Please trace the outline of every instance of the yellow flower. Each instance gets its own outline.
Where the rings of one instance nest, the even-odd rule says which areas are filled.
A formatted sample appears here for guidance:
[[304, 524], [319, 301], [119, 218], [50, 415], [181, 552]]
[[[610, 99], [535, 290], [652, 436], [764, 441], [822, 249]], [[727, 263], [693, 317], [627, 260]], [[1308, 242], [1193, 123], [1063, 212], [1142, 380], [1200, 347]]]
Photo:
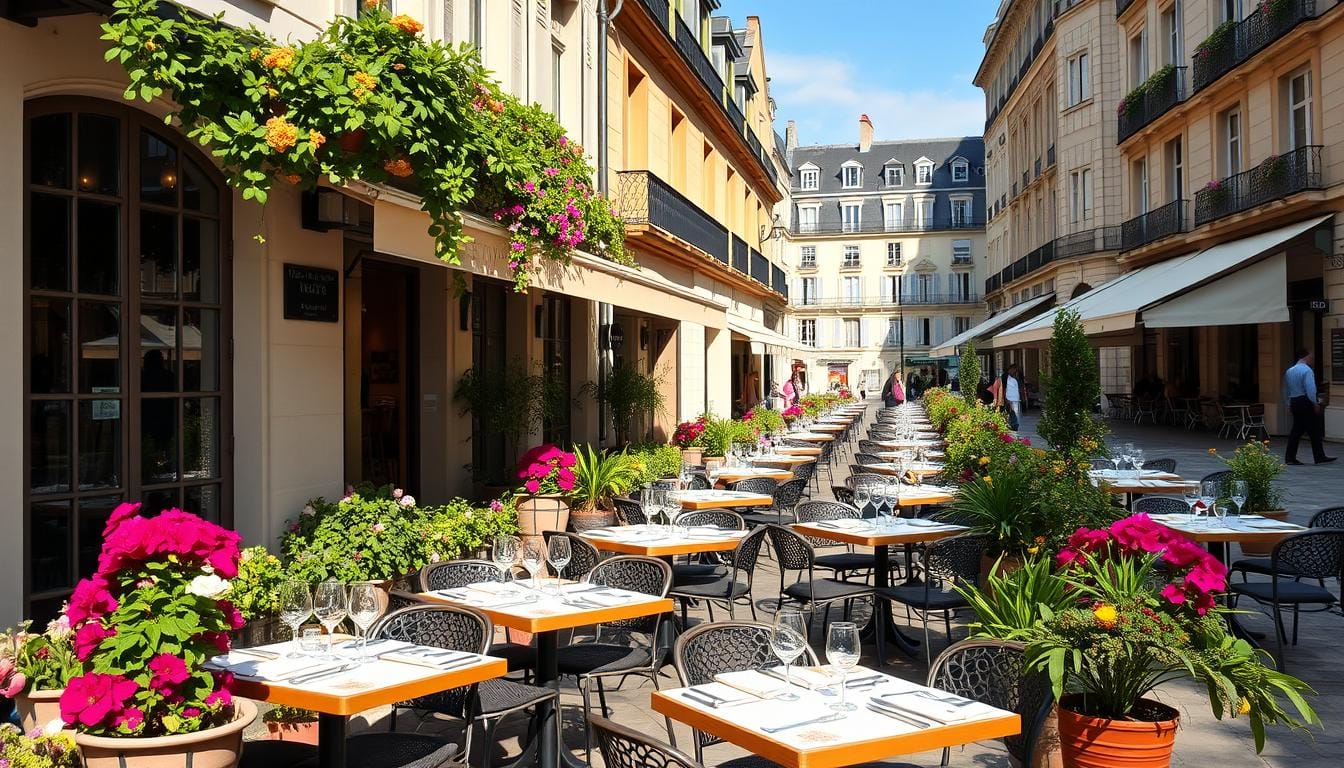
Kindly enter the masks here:
[[262, 54], [259, 48], [254, 47], [250, 49], [249, 54], [250, 59], [254, 61], [261, 58]]
[[986, 475], [983, 479], [986, 484], [992, 486], [993, 482], [992, 476]]
[[298, 128], [281, 117], [272, 117], [266, 121], [265, 136], [266, 142], [270, 147], [278, 152], [284, 152], [293, 147], [298, 142]]
[[377, 86], [377, 81], [373, 76], [361, 71], [354, 74], [352, 78], [358, 85], [367, 91], [375, 90]]
[[152, 51], [156, 50], [157, 46], [153, 40], [148, 40], [150, 41], [146, 41], [144, 45], [145, 49], [152, 52]]
[[423, 28], [423, 24], [404, 14], [398, 14], [390, 19], [389, 23], [403, 32], [409, 34], [418, 34]]
[[1238, 703], [1237, 714], [1240, 715], [1248, 715], [1251, 711], [1251, 705], [1248, 698], [1242, 697]]
[[981, 456], [978, 463], [982, 466], [988, 465], [991, 461], [990, 457], [986, 456]]
[[1207, 449], [1207, 453], [1210, 455], [1216, 455], [1217, 453], [1217, 449], [1212, 447], [1211, 447]]
[[1093, 608], [1093, 613], [1099, 625], [1108, 630], [1114, 628], [1118, 619], [1118, 610], [1113, 606], [1105, 604], [1100, 604]]
[[1039, 553], [1041, 547], [1037, 546], [1031, 546], [1033, 547], [1028, 547], [1026, 551], [1029, 555], [1034, 556]]
[[312, 145], [314, 149], [320, 148], [325, 143], [326, 139], [325, 135], [314, 129], [310, 129], [309, 134], [309, 141]]
[[293, 65], [295, 58], [295, 52], [293, 48], [287, 46], [273, 49], [265, 55], [261, 62], [268, 68], [288, 71]]

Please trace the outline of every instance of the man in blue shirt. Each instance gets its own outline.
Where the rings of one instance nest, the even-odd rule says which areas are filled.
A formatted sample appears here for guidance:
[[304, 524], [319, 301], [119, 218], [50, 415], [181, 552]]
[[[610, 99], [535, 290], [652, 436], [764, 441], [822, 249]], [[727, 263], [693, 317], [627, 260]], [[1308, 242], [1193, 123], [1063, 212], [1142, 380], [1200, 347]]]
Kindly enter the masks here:
[[1305, 434], [1310, 436], [1315, 464], [1334, 462], [1335, 457], [1325, 456], [1323, 444], [1323, 429], [1322, 408], [1318, 401], [1316, 382], [1312, 366], [1315, 356], [1308, 350], [1303, 348], [1298, 350], [1296, 363], [1287, 370], [1284, 377], [1285, 392], [1293, 419], [1293, 423], [1286, 448], [1285, 463], [1291, 465], [1301, 465], [1296, 456], [1301, 437]]

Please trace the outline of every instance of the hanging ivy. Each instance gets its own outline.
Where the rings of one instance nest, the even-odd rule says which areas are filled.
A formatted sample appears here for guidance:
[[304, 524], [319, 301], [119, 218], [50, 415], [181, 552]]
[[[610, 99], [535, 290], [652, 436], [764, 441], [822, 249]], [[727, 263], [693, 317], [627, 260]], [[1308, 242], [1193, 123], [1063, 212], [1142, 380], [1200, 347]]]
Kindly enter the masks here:
[[610, 204], [590, 187], [595, 172], [583, 152], [551, 114], [499, 90], [468, 46], [457, 49], [421, 37], [422, 24], [406, 15], [394, 15], [374, 0], [355, 18], [340, 16], [310, 42], [280, 42], [255, 27], [237, 28], [174, 6], [161, 9], [158, 0], [116, 0], [114, 14], [103, 26], [107, 60], [118, 60], [129, 76], [126, 99], [170, 97], [178, 108], [165, 122], [179, 121], [185, 133], [212, 153], [242, 197], [263, 205], [277, 180], [308, 189], [324, 180], [336, 186], [355, 179], [375, 184], [401, 178], [420, 195], [438, 257], [456, 265], [465, 236], [459, 211], [487, 214], [510, 231], [511, 265], [517, 290], [525, 289], [542, 259], [568, 262], [573, 250], [584, 250], [624, 264], [623, 227]]

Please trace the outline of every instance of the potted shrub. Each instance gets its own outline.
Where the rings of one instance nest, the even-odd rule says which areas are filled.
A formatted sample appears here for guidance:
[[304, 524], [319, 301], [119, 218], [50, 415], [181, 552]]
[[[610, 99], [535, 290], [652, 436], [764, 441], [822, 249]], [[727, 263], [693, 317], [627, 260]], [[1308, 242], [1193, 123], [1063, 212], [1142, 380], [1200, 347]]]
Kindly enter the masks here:
[[660, 389], [661, 383], [660, 377], [640, 373], [630, 362], [621, 361], [605, 374], [600, 387], [590, 381], [582, 389], [607, 408], [614, 431], [615, 445], [624, 447], [630, 440], [634, 422], [637, 417], [661, 414], [665, 409], [665, 398]]
[[0, 764], [9, 768], [80, 768], [80, 755], [72, 736], [60, 728], [61, 723], [58, 719], [50, 728], [22, 730], [9, 723], [0, 724]]
[[979, 356], [975, 347], [974, 342], [968, 341], [963, 348], [959, 361], [959, 372], [958, 377], [961, 397], [968, 406], [977, 401], [981, 378], [981, 368]]
[[672, 442], [676, 447], [680, 449], [682, 462], [698, 466], [703, 463], [704, 444], [704, 434], [707, 417], [702, 416], [694, 420], [679, 423], [674, 431]]
[[636, 484], [635, 466], [626, 452], [612, 453], [597, 452], [590, 446], [577, 446], [574, 453], [576, 460], [573, 468], [574, 482], [569, 494], [570, 511], [569, 524], [573, 530], [580, 532], [594, 528], [610, 526], [615, 522], [615, 514], [611, 499], [629, 492]]
[[516, 534], [518, 530], [518, 517], [513, 499], [494, 500], [483, 506], [474, 505], [462, 498], [456, 498], [444, 505], [424, 509], [425, 519], [418, 529], [426, 548], [424, 556], [426, 563], [459, 558], [485, 557], [489, 548], [497, 536]]
[[395, 580], [417, 571], [426, 563], [426, 545], [421, 528], [425, 515], [413, 496], [400, 489], [362, 484], [358, 487], [347, 487], [345, 495], [334, 503], [319, 497], [308, 502], [296, 520], [289, 521], [280, 543], [282, 560], [290, 577], [310, 583], [334, 579], [345, 583]]
[[797, 405], [793, 405], [781, 411], [781, 415], [787, 427], [791, 427], [796, 421], [804, 416], [804, 412], [801, 406]]
[[309, 710], [286, 706], [277, 706], [266, 711], [261, 717], [266, 726], [268, 740], [289, 741], [302, 744], [318, 745], [317, 714]]
[[628, 454], [634, 474], [634, 487], [646, 486], [660, 479], [677, 477], [683, 463], [683, 452], [674, 445], [651, 443], [628, 449]]
[[[498, 369], [468, 369], [457, 382], [453, 397], [461, 406], [461, 413], [473, 415], [482, 434], [498, 434], [504, 438], [507, 460], [513, 460], [528, 437], [541, 428], [544, 420], [562, 406], [563, 398], [557, 398], [545, 375], [535, 373], [528, 363], [520, 359], [514, 359]], [[506, 465], [485, 467], [472, 467], [473, 474], [482, 485], [481, 494], [493, 497], [500, 496], [511, 483]]]
[[564, 531], [568, 525], [569, 515], [568, 494], [573, 491], [575, 483], [574, 467], [577, 461], [575, 454], [563, 450], [552, 444], [543, 444], [530, 449], [518, 462], [517, 479], [523, 483], [518, 491], [517, 508], [519, 532], [525, 537], [539, 537], [546, 530]]
[[239, 611], [247, 623], [244, 627], [231, 633], [234, 647], [254, 647], [285, 639], [287, 635], [278, 619], [280, 603], [278, 590], [288, 577], [279, 558], [267, 551], [266, 547], [254, 546], [241, 550], [238, 576], [231, 580], [230, 589], [226, 597]]
[[252, 702], [230, 696], [230, 677], [204, 668], [205, 661], [230, 649], [229, 632], [243, 626], [242, 614], [224, 597], [239, 567], [239, 535], [183, 511], [171, 508], [150, 519], [139, 515], [140, 504], [122, 504], [109, 516], [96, 572], [76, 586], [65, 612], [74, 633], [74, 650], [82, 665], [81, 674], [71, 678], [60, 700], [61, 718], [73, 728], [86, 768], [136, 768], [162, 765], [164, 754], [195, 768], [226, 768], [237, 764], [244, 730], [257, 715]]
[[754, 439], [759, 440], [771, 435], [783, 432], [785, 428], [785, 421], [780, 413], [770, 408], [758, 406], [744, 414], [742, 421], [746, 424]]
[[[1280, 494], [1276, 486], [1277, 479], [1284, 469], [1283, 462], [1269, 451], [1269, 442], [1252, 440], [1237, 448], [1230, 458], [1221, 456], [1216, 449], [1210, 449], [1210, 453], [1216, 456], [1226, 464], [1231, 473], [1220, 492], [1223, 501], [1231, 498], [1232, 492], [1231, 482], [1240, 480], [1246, 482], [1247, 489], [1246, 501], [1241, 511], [1246, 514], [1255, 514], [1278, 520], [1286, 520], [1288, 511], [1282, 507]], [[1244, 555], [1255, 557], [1269, 557], [1273, 544], [1273, 540], [1266, 542], [1242, 542], [1241, 548]]]
[[733, 444], [742, 440], [747, 432], [742, 423], [729, 419], [710, 418], [707, 420], [703, 435], [705, 443], [704, 454], [706, 465], [722, 464], [725, 458], [731, 451]]
[[1031, 463], [1025, 459], [1015, 462], [1001, 461], [996, 470], [961, 485], [947, 514], [959, 524], [967, 526], [970, 534], [988, 536], [988, 545], [982, 557], [980, 584], [986, 584], [988, 575], [998, 569], [1010, 571], [1019, 568], [1028, 548], [1034, 545], [1039, 525], [1039, 509], [1029, 478], [1025, 473]]
[[80, 672], [80, 665], [74, 654], [72, 629], [67, 618], [62, 615], [50, 622], [43, 633], [29, 633], [30, 623], [25, 622], [15, 631], [8, 631], [0, 636], [0, 696], [13, 699], [23, 728], [27, 731], [43, 727], [60, 716], [59, 701], [67, 682]]
[[[1057, 577], [1074, 600], [1067, 608], [1041, 610], [1039, 621], [1010, 635], [1025, 642], [1029, 667], [1049, 675], [1058, 704], [1059, 737], [1065, 765], [1081, 768], [1110, 768], [1119, 760], [1128, 765], [1169, 766], [1179, 716], [1176, 710], [1147, 697], [1158, 685], [1189, 678], [1205, 685], [1215, 717], [1248, 716], [1258, 752], [1263, 748], [1265, 725], [1280, 723], [1300, 727], [1321, 722], [1302, 694], [1311, 691], [1305, 683], [1264, 664], [1265, 653], [1230, 635], [1216, 596], [1226, 589], [1226, 568], [1203, 548], [1140, 514], [1120, 520], [1105, 529], [1078, 529], [1057, 557]], [[1279, 697], [1289, 700], [1297, 715], [1284, 710]], [[1160, 556], [1167, 566], [1160, 575], [1155, 566]]]

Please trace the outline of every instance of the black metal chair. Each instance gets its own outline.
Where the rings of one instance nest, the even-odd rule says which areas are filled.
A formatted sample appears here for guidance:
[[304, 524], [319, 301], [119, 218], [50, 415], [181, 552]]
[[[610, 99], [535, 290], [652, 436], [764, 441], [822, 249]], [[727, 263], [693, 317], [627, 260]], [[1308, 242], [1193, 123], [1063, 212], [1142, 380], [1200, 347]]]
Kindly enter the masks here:
[[[769, 669], [781, 664], [771, 648], [771, 625], [753, 622], [727, 621], [700, 625], [682, 634], [673, 645], [673, 663], [683, 686], [696, 686], [712, 682], [716, 675], [739, 671]], [[697, 729], [692, 729], [696, 760], [704, 761], [703, 748], [718, 743], [723, 740]], [[819, 662], [813, 649], [808, 645], [800, 662], [805, 665], [814, 666]]]
[[[478, 583], [500, 583], [506, 581], [505, 574], [493, 562], [481, 560], [456, 560], [428, 564], [420, 571], [419, 580], [423, 591], [429, 592], [446, 589], [459, 588]], [[525, 672], [525, 681], [536, 664], [536, 649], [529, 644], [516, 643], [509, 640], [510, 632], [506, 627], [505, 634], [506, 642], [492, 644], [487, 651], [491, 655], [506, 659], [510, 672]]]
[[[844, 580], [847, 574], [872, 571], [875, 563], [874, 554], [854, 552], [851, 546], [840, 544], [834, 541], [817, 537], [805, 536], [814, 549], [823, 548], [843, 547], [845, 551], [816, 555], [815, 566], [833, 571], [836, 578]], [[861, 518], [861, 513], [853, 505], [840, 502], [812, 501], [799, 504], [795, 512], [798, 522], [805, 523]]]
[[[853, 601], [857, 599], [871, 599], [874, 590], [871, 586], [834, 578], [819, 578], [815, 572], [817, 556], [808, 538], [788, 527], [772, 525], [767, 527], [780, 572], [780, 594], [781, 606], [786, 597], [796, 602], [809, 613], [808, 622], [810, 632], [816, 608], [820, 607], [824, 610], [822, 631], [824, 635], [829, 624], [830, 605], [838, 602], [843, 603], [846, 618], [851, 615]], [[799, 578], [792, 584], [785, 584], [790, 571], [797, 572]]]
[[1098, 457], [1090, 460], [1091, 466], [1093, 470], [1106, 470], [1115, 469], [1115, 465], [1110, 458]]
[[[1275, 625], [1276, 663], [1280, 671], [1287, 669], [1283, 646], [1287, 640], [1282, 613], [1285, 608], [1291, 608], [1293, 619], [1291, 645], [1297, 645], [1299, 615], [1304, 606], [1313, 606], [1308, 612], [1326, 611], [1339, 603], [1339, 598], [1322, 585], [1324, 580], [1344, 576], [1344, 528], [1317, 528], [1291, 535], [1278, 542], [1271, 552], [1269, 581], [1231, 584], [1232, 608], [1244, 596], [1271, 608]], [[1318, 584], [1302, 583], [1303, 578], [1318, 580]]]
[[731, 530], [746, 530], [746, 525], [742, 515], [727, 509], [708, 509], [706, 510], [696, 510], [684, 512], [676, 518], [676, 524], [689, 527], [700, 526], [716, 527]]
[[[456, 744], [445, 738], [419, 733], [379, 733], [375, 732], [349, 736], [346, 742], [346, 765], [362, 768], [437, 768], [454, 762], [459, 751]], [[489, 766], [488, 757], [483, 766]]]
[[786, 524], [792, 521], [795, 508], [803, 496], [809, 479], [801, 478], [796, 478], [777, 485], [772, 494], [773, 502], [768, 512], [755, 511], [742, 514], [744, 521], [752, 527], [773, 524]]
[[[1048, 677], [1042, 673], [1029, 671], [1026, 665], [1023, 645], [1017, 642], [987, 639], [969, 639], [957, 643], [944, 650], [933, 663], [927, 679], [927, 686], [1020, 714], [1021, 734], [1004, 738], [1005, 746], [1018, 765], [1031, 766], [1035, 737], [1049, 712], [1053, 697]], [[950, 749], [944, 747], [941, 766], [949, 765]]]
[[865, 466], [886, 463], [884, 459], [874, 454], [860, 452], [854, 454], [853, 459], [861, 466]]
[[1182, 499], [1166, 496], [1143, 496], [1133, 501], [1133, 513], [1160, 514], [1189, 514], [1190, 508]]
[[810, 497], [810, 487], [817, 468], [817, 461], [812, 461], [795, 466], [792, 471], [795, 479], [803, 480], [804, 482], [802, 493], [802, 497]]
[[389, 596], [388, 605], [384, 615], [403, 608], [419, 605], [427, 604], [427, 602], [415, 593], [398, 590], [389, 590]]
[[1174, 474], [1176, 472], [1177, 460], [1173, 458], [1164, 458], [1145, 459], [1143, 466], [1144, 470], [1156, 471], [1170, 473]]
[[605, 718], [593, 715], [588, 722], [594, 734], [606, 768], [705, 768], [702, 764], [673, 747], [652, 739], [644, 734]]
[[675, 585], [668, 594], [681, 604], [682, 627], [688, 626], [688, 606], [692, 601], [701, 600], [705, 602], [710, 622], [714, 622], [713, 609], [715, 604], [724, 605], [731, 619], [735, 619], [735, 605], [744, 599], [750, 608], [753, 620], [756, 616], [755, 605], [751, 598], [751, 590], [757, 561], [768, 531], [766, 527], [758, 527], [740, 541], [728, 557], [728, 571], [723, 577], [712, 582]]
[[707, 490], [713, 487], [711, 483], [704, 473], [698, 472], [694, 472], [689, 477], [689, 490]]
[[891, 478], [885, 475], [872, 472], [858, 472], [852, 474], [846, 479], [845, 483], [851, 490], [863, 483], [870, 483], [882, 485], [890, 482]]
[[1212, 481], [1218, 483], [1220, 488], [1232, 479], [1232, 470], [1221, 470], [1206, 475], [1200, 480], [1201, 484]]
[[860, 439], [857, 444], [858, 448], [861, 453], [876, 454], [882, 453], [886, 450], [876, 441], [865, 439]]
[[583, 537], [571, 533], [554, 531], [543, 531], [544, 540], [548, 546], [552, 538], [561, 537], [568, 539], [570, 543], [571, 559], [562, 572], [558, 576], [575, 581], [581, 581], [603, 558], [601, 552]]
[[[645, 676], [658, 688], [658, 672], [666, 658], [667, 649], [661, 646], [664, 614], [609, 622], [597, 626], [590, 641], [573, 643], [559, 649], [557, 658], [560, 674], [576, 676], [583, 703], [585, 720], [591, 713], [591, 686], [595, 683], [603, 716], [609, 715], [603, 681], [607, 677]], [[659, 558], [623, 555], [606, 559], [589, 573], [586, 582], [664, 598], [672, 586], [672, 568]], [[585, 731], [587, 762], [591, 764], [591, 732]]]
[[771, 478], [765, 477], [749, 477], [729, 484], [727, 487], [731, 490], [769, 496], [773, 495], [775, 489], [778, 485], [777, 481]]
[[637, 500], [618, 498], [613, 498], [613, 504], [618, 516], [625, 525], [640, 525], [647, 524], [648, 518], [641, 505]]
[[[1308, 528], [1314, 529], [1321, 528], [1337, 528], [1344, 529], [1344, 506], [1325, 508], [1314, 514], [1308, 524]], [[1252, 573], [1268, 576], [1275, 572], [1271, 568], [1270, 559], [1266, 557], [1241, 558], [1231, 565], [1230, 572], [1234, 573], [1240, 572], [1245, 582], [1247, 574]], [[1317, 581], [1324, 588], [1324, 578]], [[1288, 571], [1284, 571], [1284, 575], [1295, 575]]]
[[[394, 705], [389, 720], [394, 730], [399, 709], [415, 709], [460, 719], [467, 723], [465, 745], [461, 753], [464, 758], [470, 758], [473, 727], [482, 729], [483, 768], [491, 766], [495, 729], [505, 716], [530, 709], [539, 710], [538, 705], [549, 700], [558, 704], [558, 690], [528, 685], [503, 678], [494, 678], [475, 685], [452, 689]], [[421, 605], [387, 614], [369, 629], [370, 638], [385, 638], [441, 648], [476, 653], [488, 653], [493, 632], [492, 622], [485, 615], [467, 608], [443, 605]], [[537, 739], [531, 738], [514, 765], [528, 765], [537, 747]], [[558, 739], [559, 718], [552, 714], [550, 723], [533, 722], [531, 732], [534, 737], [541, 728], [556, 728]], [[364, 765], [351, 759], [350, 765]]]
[[[929, 637], [929, 614], [942, 613], [949, 644], [951, 644], [951, 616], [954, 611], [968, 607], [967, 601], [951, 585], [955, 583], [964, 586], [978, 587], [982, 555], [988, 543], [988, 536], [963, 534], [929, 543], [925, 547], [919, 561], [909, 565], [912, 572], [917, 569], [924, 575], [918, 582], [910, 582], [877, 590], [876, 597], [898, 603], [920, 615], [923, 625], [926, 661], [931, 664], [932, 660]], [[885, 663], [883, 643], [879, 643], [878, 664]]]

